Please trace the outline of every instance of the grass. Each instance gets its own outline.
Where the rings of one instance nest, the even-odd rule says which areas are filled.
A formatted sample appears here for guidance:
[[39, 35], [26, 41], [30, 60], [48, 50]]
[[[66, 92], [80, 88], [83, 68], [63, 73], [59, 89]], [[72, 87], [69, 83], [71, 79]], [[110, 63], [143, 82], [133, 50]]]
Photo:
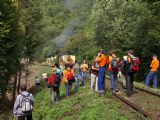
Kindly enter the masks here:
[[[80, 87], [79, 92], [69, 97], [65, 98], [63, 98], [60, 102], [56, 103], [52, 103], [50, 99], [49, 89], [45, 88], [39, 92], [35, 94], [35, 105], [33, 115], [34, 120], [76, 120], [74, 119], [83, 120], [131, 120], [132, 118], [129, 112], [124, 109], [121, 103], [117, 102], [109, 92], [106, 96], [98, 97], [98, 94], [94, 92], [89, 89], [89, 85], [88, 85], [84, 87]], [[62, 84], [61, 89], [61, 94], [64, 94], [64, 88]]]

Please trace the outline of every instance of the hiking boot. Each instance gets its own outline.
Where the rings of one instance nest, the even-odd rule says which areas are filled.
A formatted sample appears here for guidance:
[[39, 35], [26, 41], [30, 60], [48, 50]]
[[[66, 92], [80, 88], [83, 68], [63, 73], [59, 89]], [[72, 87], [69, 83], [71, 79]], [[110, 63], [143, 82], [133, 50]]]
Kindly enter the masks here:
[[126, 86], [123, 86], [123, 89], [126, 89]]
[[80, 84], [80, 86], [86, 86], [84, 84]]
[[97, 96], [101, 97], [102, 95], [102, 93], [98, 93], [100, 94]]
[[131, 97], [131, 95], [127, 94], [126, 93], [127, 97]]
[[119, 92], [119, 90], [117, 89], [115, 89], [115, 92]]

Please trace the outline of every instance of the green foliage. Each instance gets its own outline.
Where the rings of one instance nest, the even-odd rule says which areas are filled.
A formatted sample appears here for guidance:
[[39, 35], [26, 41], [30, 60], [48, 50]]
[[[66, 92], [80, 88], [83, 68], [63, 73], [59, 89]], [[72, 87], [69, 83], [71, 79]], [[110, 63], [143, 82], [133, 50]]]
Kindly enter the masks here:
[[[88, 10], [87, 19], [85, 19], [85, 24], [81, 24], [83, 27], [78, 28], [77, 32], [78, 32], [76, 36], [71, 38], [71, 40], [65, 46], [65, 50], [69, 53], [71, 52], [77, 54], [82, 58], [90, 60], [94, 58], [93, 56], [97, 54], [97, 49], [102, 48], [109, 52], [113, 49], [116, 49], [121, 58], [130, 49], [134, 50], [136, 56], [140, 57], [142, 63], [140, 68], [140, 72], [138, 73], [139, 79], [143, 80], [149, 70], [149, 66], [152, 53], [158, 53], [160, 45], [159, 38], [160, 40], [160, 16], [159, 12], [160, 2], [153, 2], [148, 4], [148, 2], [129, 0], [131, 1], [122, 0], [114, 1], [116, 0], [108, 1], [104, 0], [98, 1], [100, 0], [95, 0], [92, 7]], [[82, 36], [81, 33], [85, 33]], [[92, 51], [92, 53], [89, 52]], [[92, 55], [92, 57], [89, 56]]]
[[4, 95], [7, 88], [7, 84], [11, 74], [13, 74], [21, 56], [24, 45], [23, 43], [24, 41], [23, 36], [24, 38], [22, 31], [21, 32], [21, 27], [19, 23], [20, 19], [19, 17], [19, 13], [14, 3], [7, 0], [3, 2], [0, 2], [0, 17], [1, 15], [0, 24], [0, 52], [1, 50], [0, 59], [0, 73], [1, 71], [0, 78], [0, 94], [2, 91], [2, 96]]
[[42, 24], [43, 28], [39, 31], [42, 42], [37, 51], [39, 51], [36, 55], [39, 60], [43, 60], [50, 55], [56, 55], [59, 50], [55, 42], [54, 38], [56, 38], [63, 30], [67, 25], [70, 19], [72, 18], [73, 14], [65, 7], [64, 3], [65, 2], [61, 0], [59, 1], [51, 1], [53, 2], [47, 1], [41, 1], [40, 3], [40, 7], [42, 11], [42, 18], [40, 22]]
[[37, 47], [41, 42], [42, 41], [41, 39], [41, 35], [40, 37], [41, 33], [40, 32], [42, 28], [42, 22], [41, 24], [42, 15], [42, 11], [40, 6], [41, 2], [41, 0], [38, 0], [34, 1], [27, 1], [23, 2], [25, 1], [20, 2], [18, 8], [20, 12], [21, 18], [20, 22], [21, 22], [24, 34], [25, 34], [25, 40], [24, 42], [26, 50], [25, 51], [25, 55], [30, 58], [33, 58], [33, 56]]

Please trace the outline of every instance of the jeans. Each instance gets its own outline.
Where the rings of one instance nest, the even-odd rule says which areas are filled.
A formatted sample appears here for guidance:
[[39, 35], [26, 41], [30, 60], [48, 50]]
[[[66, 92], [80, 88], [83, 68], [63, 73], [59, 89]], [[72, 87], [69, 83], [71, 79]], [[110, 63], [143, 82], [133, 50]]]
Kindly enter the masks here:
[[[59, 86], [53, 86], [55, 85], [51, 86], [50, 90], [51, 96], [52, 101], [56, 101], [59, 100], [60, 94]], [[55, 91], [56, 95], [55, 97], [54, 93]]]
[[78, 74], [76, 74], [74, 78], [75, 78], [75, 84], [74, 91], [77, 92], [78, 92]]
[[50, 87], [50, 92], [51, 100], [54, 101], [54, 92], [52, 87]]
[[91, 74], [91, 89], [94, 90], [94, 85], [95, 87], [95, 91], [98, 91], [98, 87], [97, 83], [98, 79], [97, 80], [98, 77], [92, 73]]
[[86, 72], [82, 72], [81, 75], [82, 73], [82, 85], [85, 85], [86, 81]]
[[149, 72], [145, 80], [145, 85], [148, 86], [149, 86], [149, 83], [152, 78], [154, 84], [153, 85], [154, 88], [157, 88], [157, 83], [158, 85], [157, 80], [157, 75], [158, 77], [157, 72], [158, 71], [153, 72], [154, 71]]
[[128, 72], [130, 73], [127, 73], [125, 77], [126, 79], [126, 87], [127, 93], [126, 91], [127, 96], [129, 96], [130, 97], [133, 93], [133, 85], [134, 73], [132, 72]]
[[65, 86], [66, 96], [70, 95], [69, 94], [69, 90], [68, 83], [65, 83]]
[[68, 82], [68, 95], [71, 95], [72, 83], [73, 82]]
[[99, 69], [98, 82], [98, 91], [100, 92], [105, 91], [105, 77], [106, 71], [106, 67], [100, 67]]
[[18, 116], [18, 120], [25, 120], [25, 116], [27, 119], [28, 120], [32, 120], [32, 114], [24, 116]]
[[118, 89], [118, 85], [117, 76], [118, 72], [111, 71], [110, 73], [111, 83], [111, 88], [114, 90]]

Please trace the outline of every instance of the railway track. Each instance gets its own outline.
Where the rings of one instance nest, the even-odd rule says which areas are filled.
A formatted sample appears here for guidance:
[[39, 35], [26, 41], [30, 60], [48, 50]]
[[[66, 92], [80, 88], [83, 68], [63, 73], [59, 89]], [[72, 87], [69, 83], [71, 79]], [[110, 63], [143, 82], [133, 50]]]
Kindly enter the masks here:
[[153, 95], [159, 97], [160, 97], [160, 94], [158, 93], [153, 92], [149, 90], [144, 89], [136, 86], [133, 86], [137, 89], [140, 90]]
[[[134, 86], [134, 88], [139, 90], [142, 91], [143, 91], [150, 94], [155, 96], [160, 97], [160, 93], [156, 93], [152, 91], [138, 87], [139, 86]], [[120, 84], [124, 84], [122, 82], [118, 81]]]
[[117, 93], [111, 93], [123, 102], [125, 103], [137, 111], [138, 111], [144, 115], [144, 116], [149, 118], [153, 120], [158, 120], [158, 119], [151, 115], [151, 114], [144, 110], [140, 107], [130, 101], [126, 99], [122, 96]]
[[[150, 99], [148, 102], [148, 96], [152, 96], [151, 100], [152, 98], [155, 99], [152, 97], [157, 97], [158, 100], [157, 100], [160, 104], [160, 94], [144, 89], [139, 87], [135, 86], [136, 91], [138, 91], [138, 92], [134, 94], [131, 98], [126, 97], [123, 91], [122, 93], [121, 91], [117, 93], [113, 92], [113, 95], [126, 104], [137, 111], [141, 113], [147, 118], [154, 120], [160, 120], [160, 109], [159, 107], [156, 112], [156, 108], [155, 110], [152, 111], [154, 112], [149, 111], [147, 107], [147, 109], [142, 105], [141, 107], [141, 103], [137, 104], [136, 99], [134, 102], [134, 98], [142, 97], [143, 98], [144, 96], [144, 102], [146, 102], [146, 104], [151, 102], [150, 101]], [[146, 101], [145, 99], [145, 95], [147, 96]], [[121, 82], [120, 82], [121, 84], [123, 83]], [[152, 104], [148, 105], [150, 106]], [[121, 88], [120, 90], [122, 90]]]

